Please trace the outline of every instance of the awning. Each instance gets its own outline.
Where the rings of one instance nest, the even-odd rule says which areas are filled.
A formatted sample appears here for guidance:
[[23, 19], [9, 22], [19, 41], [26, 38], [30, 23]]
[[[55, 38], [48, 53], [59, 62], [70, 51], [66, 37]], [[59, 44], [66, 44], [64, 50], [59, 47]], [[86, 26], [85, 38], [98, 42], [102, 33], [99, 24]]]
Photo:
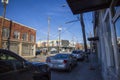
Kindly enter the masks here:
[[[111, 1], [113, 0], [67, 0], [67, 2], [73, 13], [74, 14], [79, 14], [85, 12], [93, 11], [106, 8], [110, 7]], [[120, 5], [120, 0], [118, 0], [117, 5]]]
[[88, 38], [88, 41], [98, 41], [99, 39], [99, 37], [92, 37]]

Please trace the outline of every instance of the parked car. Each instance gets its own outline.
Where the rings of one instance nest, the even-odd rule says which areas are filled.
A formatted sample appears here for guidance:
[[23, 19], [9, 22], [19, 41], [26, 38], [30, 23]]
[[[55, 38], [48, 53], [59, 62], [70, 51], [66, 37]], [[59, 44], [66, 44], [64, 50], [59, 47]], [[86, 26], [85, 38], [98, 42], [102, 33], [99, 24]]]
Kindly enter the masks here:
[[77, 60], [84, 60], [85, 56], [83, 52], [84, 51], [78, 50], [73, 50], [72, 53], [73, 56], [76, 57]]
[[58, 54], [57, 54], [54, 56], [47, 57], [46, 61], [51, 69], [55, 69], [62, 70], [71, 71], [72, 67], [76, 65], [77, 63], [76, 57], [75, 59], [74, 56], [70, 54], [66, 54], [60, 53]]
[[42, 53], [42, 51], [41, 50], [37, 50], [35, 54], [36, 56]]
[[8, 50], [0, 49], [0, 80], [51, 80], [51, 72], [49, 67], [46, 63], [36, 62], [30, 62], [21, 57], [15, 53]]

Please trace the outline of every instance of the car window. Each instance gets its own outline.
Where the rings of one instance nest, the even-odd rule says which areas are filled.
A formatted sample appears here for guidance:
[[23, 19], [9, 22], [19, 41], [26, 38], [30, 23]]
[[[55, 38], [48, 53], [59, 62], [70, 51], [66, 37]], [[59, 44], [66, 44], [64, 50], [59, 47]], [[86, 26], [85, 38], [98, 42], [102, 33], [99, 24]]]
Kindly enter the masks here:
[[77, 53], [77, 51], [72, 51], [72, 53]]
[[83, 51], [77, 51], [77, 53], [81, 53]]
[[72, 54], [78, 54], [78, 51], [73, 51]]
[[0, 73], [4, 73], [16, 70], [22, 69], [23, 67], [22, 68], [22, 63], [13, 56], [6, 54], [5, 54], [2, 52], [0, 52]]
[[68, 58], [68, 55], [66, 54], [59, 54], [54, 57], [57, 59]]

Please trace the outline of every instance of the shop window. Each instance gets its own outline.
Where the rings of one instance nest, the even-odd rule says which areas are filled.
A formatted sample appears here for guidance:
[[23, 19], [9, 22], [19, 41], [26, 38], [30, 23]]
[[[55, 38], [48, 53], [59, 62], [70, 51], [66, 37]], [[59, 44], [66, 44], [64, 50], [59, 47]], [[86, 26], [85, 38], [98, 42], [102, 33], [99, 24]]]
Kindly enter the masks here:
[[34, 46], [30, 44], [24, 44], [26, 43], [22, 44], [22, 55], [25, 56], [29, 56], [33, 55], [34, 50]]
[[19, 39], [20, 37], [20, 32], [16, 31], [15, 31], [13, 35], [14, 40], [15, 39]]
[[120, 16], [115, 23], [116, 32], [117, 40], [118, 48], [120, 53]]
[[23, 33], [22, 38], [23, 41], [27, 41], [28, 40], [28, 36], [27, 33]]
[[33, 42], [34, 42], [34, 35], [30, 35], [30, 41]]
[[7, 28], [3, 28], [2, 33], [2, 37], [4, 38], [8, 38], [9, 36], [9, 29]]

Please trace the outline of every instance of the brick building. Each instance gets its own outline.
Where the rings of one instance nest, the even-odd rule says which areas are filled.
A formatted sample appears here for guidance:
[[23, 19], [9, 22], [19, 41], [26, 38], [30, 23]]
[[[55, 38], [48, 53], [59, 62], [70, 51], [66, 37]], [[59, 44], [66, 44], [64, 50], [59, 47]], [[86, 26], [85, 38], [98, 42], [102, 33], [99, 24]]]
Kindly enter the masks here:
[[[13, 21], [11, 21], [7, 19], [5, 19], [3, 28], [2, 29], [2, 36], [0, 32], [0, 38], [1, 36], [2, 37], [2, 43], [2, 48], [7, 49], [8, 49], [8, 45], [9, 47], [9, 49], [14, 52], [20, 55], [21, 56], [26, 57], [30, 57], [35, 56], [36, 44], [36, 30], [27, 26], [21, 24]], [[0, 28], [2, 25], [2, 17], [0, 17]]]

